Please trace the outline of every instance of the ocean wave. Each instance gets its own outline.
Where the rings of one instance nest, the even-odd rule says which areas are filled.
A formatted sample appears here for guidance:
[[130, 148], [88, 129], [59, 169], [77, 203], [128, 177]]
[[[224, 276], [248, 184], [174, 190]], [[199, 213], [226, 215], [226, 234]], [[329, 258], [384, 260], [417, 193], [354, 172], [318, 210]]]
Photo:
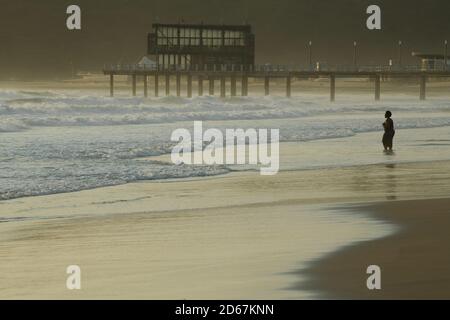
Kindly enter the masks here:
[[63, 93], [39, 93], [15, 91], [0, 91], [0, 102], [12, 105], [9, 111], [16, 111], [22, 113], [52, 113], [56, 111], [71, 113], [75, 112], [88, 113], [100, 113], [107, 112], [118, 113], [141, 112], [182, 112], [205, 111], [215, 111], [226, 113], [231, 110], [244, 111], [253, 111], [257, 112], [262, 110], [281, 111], [291, 110], [304, 111], [306, 115], [310, 115], [341, 111], [377, 111], [389, 106], [397, 110], [417, 111], [422, 110], [445, 110], [450, 111], [450, 103], [445, 99], [432, 101], [419, 101], [408, 98], [389, 100], [391, 102], [367, 103], [367, 97], [346, 98], [334, 103], [330, 103], [327, 98], [322, 95], [306, 95], [302, 97], [294, 97], [290, 98], [274, 96], [254, 97], [233, 97], [225, 100], [217, 97], [206, 96], [190, 98], [168, 96], [156, 98], [124, 97], [118, 97], [114, 98], [101, 96]]
[[[374, 104], [362, 103], [358, 101], [337, 103], [333, 104], [320, 99], [311, 101], [302, 98], [260, 97], [239, 98], [226, 100], [210, 97], [199, 97], [191, 99], [172, 97], [167, 97], [154, 99], [132, 98], [110, 98], [91, 96], [70, 96], [65, 95], [46, 98], [38, 97], [21, 98], [0, 103], [0, 114], [2, 118], [3, 132], [15, 129], [3, 127], [8, 123], [21, 123], [20, 130], [33, 127], [82, 126], [111, 126], [128, 125], [159, 124], [199, 120], [208, 121], [279, 119], [318, 117], [326, 115], [365, 114], [381, 114], [388, 108], [395, 113], [419, 113], [426, 112], [428, 116], [437, 113], [447, 113], [450, 119], [450, 105], [446, 100], [429, 102], [394, 102]], [[441, 125], [447, 125], [444, 120]]]
[[142, 180], [152, 180], [173, 179], [193, 177], [201, 177], [219, 175], [228, 173], [231, 170], [223, 166], [199, 166], [177, 165], [143, 161], [142, 162], [112, 163], [108, 164], [102, 163], [103, 167], [100, 171], [93, 166], [89, 169], [80, 170], [72, 171], [68, 168], [57, 168], [53, 167], [39, 168], [33, 172], [22, 172], [19, 176], [15, 174], [8, 177], [1, 177], [0, 200], [6, 200], [30, 196], [37, 196], [86, 190], [102, 187], [119, 185]]
[[9, 137], [1, 140], [0, 169], [0, 200], [29, 196], [76, 191], [143, 180], [181, 178], [222, 174], [230, 171], [228, 167], [175, 165], [151, 161], [142, 161], [142, 158], [169, 153], [173, 146], [170, 137], [173, 130], [181, 126], [191, 130], [194, 121], [204, 120], [204, 130], [213, 127], [223, 131], [227, 128], [280, 128], [280, 141], [306, 141], [322, 139], [349, 137], [359, 133], [381, 130], [382, 115], [387, 108], [402, 117], [395, 118], [397, 129], [450, 126], [450, 103], [445, 100], [428, 101], [422, 102], [413, 100], [366, 103], [367, 97], [332, 103], [323, 96], [311, 96], [287, 98], [279, 97], [237, 97], [224, 100], [219, 98], [206, 96], [189, 99], [180, 97], [164, 97], [147, 99], [134, 97], [115, 98], [62, 92], [45, 92], [0, 90], [0, 137]]
[[27, 129], [30, 127], [21, 121], [12, 119], [4, 120], [6, 119], [0, 119], [0, 133], [8, 133], [22, 131]]

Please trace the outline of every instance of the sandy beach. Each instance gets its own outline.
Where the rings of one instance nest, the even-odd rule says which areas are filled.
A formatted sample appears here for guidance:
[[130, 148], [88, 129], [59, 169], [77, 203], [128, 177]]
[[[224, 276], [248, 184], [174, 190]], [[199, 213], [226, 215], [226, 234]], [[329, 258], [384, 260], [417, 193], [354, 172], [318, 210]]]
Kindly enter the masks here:
[[[1, 147], [0, 256], [0, 299], [272, 299], [445, 297], [445, 271], [448, 267], [446, 238], [445, 200], [450, 193], [450, 119], [446, 98], [418, 103], [415, 96], [397, 96], [377, 104], [368, 104], [364, 95], [331, 105], [323, 94], [288, 99], [277, 97], [253, 97], [222, 100], [210, 97], [188, 99], [172, 97], [153, 99], [121, 97], [111, 99], [99, 94], [59, 91], [13, 91], [2, 91]], [[168, 137], [175, 128], [191, 128], [193, 120], [203, 119], [206, 128], [281, 128], [280, 172], [273, 176], [260, 176], [258, 166], [237, 165], [198, 168], [170, 163]], [[393, 153], [385, 154], [380, 149], [380, 115], [387, 108], [394, 110], [398, 130]], [[382, 269], [383, 289], [377, 293], [365, 291], [366, 266], [378, 263]], [[82, 269], [82, 290], [66, 290], [66, 267], [77, 264]]]
[[[323, 170], [285, 171], [274, 177], [263, 177], [254, 172], [240, 173], [202, 179], [136, 183], [73, 193], [25, 198], [1, 202], [1, 211], [10, 214], [9, 222], [1, 223], [1, 274], [0, 297], [7, 299], [55, 298], [160, 299], [236, 298], [275, 299], [370, 297], [363, 289], [366, 276], [364, 266], [376, 262], [386, 267], [386, 282], [382, 292], [383, 297], [419, 297], [437, 281], [442, 282], [437, 291], [428, 291], [428, 296], [445, 296], [444, 283], [436, 272], [422, 272], [419, 267], [410, 266], [407, 274], [403, 269], [410, 256], [420, 257], [421, 265], [443, 271], [448, 268], [447, 245], [444, 235], [448, 220], [445, 216], [446, 200], [429, 200], [425, 202], [395, 201], [379, 205], [375, 215], [366, 207], [336, 208], [337, 203], [373, 202], [378, 200], [444, 196], [450, 192], [449, 176], [450, 162], [426, 162], [413, 164], [364, 166]], [[65, 289], [65, 267], [72, 264], [80, 265], [84, 273], [84, 288], [78, 292]], [[353, 249], [331, 253], [351, 242]], [[422, 208], [440, 208], [430, 214]], [[406, 248], [403, 243], [412, 237], [413, 241]], [[365, 187], [361, 183], [362, 179], [371, 183]], [[413, 286], [421, 278], [423, 285]], [[311, 265], [324, 256], [328, 258]], [[437, 227], [443, 232], [430, 231]]]
[[[299, 285], [298, 289], [307, 287], [322, 292], [322, 298], [333, 299], [450, 299], [450, 278], [448, 273], [450, 269], [449, 241], [450, 213], [450, 198], [386, 202], [368, 206], [349, 208], [355, 212], [369, 212], [375, 217], [395, 224], [401, 227], [399, 231], [389, 236], [379, 240], [360, 243], [334, 253], [314, 263], [308, 271], [302, 272], [302, 276], [308, 275], [308, 281]], [[371, 264], [375, 264], [381, 266], [382, 282], [382, 289], [369, 291], [365, 284], [367, 277], [363, 272], [366, 267]]]

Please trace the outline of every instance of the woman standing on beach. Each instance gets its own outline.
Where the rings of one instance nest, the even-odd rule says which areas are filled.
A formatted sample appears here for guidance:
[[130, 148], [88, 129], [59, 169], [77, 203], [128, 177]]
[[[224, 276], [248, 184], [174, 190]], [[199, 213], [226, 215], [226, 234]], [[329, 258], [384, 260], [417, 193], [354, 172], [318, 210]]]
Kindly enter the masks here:
[[386, 111], [385, 116], [386, 120], [383, 124], [384, 129], [384, 133], [382, 141], [384, 148], [385, 151], [392, 151], [393, 143], [393, 138], [395, 134], [394, 123], [392, 119], [391, 118], [392, 114], [390, 111]]

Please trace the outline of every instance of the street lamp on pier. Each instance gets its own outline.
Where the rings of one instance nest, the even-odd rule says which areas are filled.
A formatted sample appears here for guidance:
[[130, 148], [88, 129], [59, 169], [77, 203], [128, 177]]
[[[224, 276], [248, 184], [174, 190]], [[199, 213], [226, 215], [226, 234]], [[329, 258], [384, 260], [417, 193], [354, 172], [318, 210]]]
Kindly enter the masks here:
[[402, 40], [399, 40], [398, 45], [398, 64], [400, 68], [402, 65], [402, 47], [403, 43]]
[[308, 46], [308, 58], [309, 68], [312, 69], [312, 41], [309, 41]]

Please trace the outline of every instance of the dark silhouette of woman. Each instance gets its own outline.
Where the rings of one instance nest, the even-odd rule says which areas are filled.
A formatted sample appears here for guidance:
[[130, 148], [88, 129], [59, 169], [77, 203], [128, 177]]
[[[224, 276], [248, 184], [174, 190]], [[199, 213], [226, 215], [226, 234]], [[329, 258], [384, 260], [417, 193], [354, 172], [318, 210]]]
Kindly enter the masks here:
[[394, 123], [392, 119], [391, 118], [392, 114], [390, 111], [386, 111], [385, 116], [386, 120], [383, 124], [384, 129], [384, 133], [382, 141], [384, 148], [385, 151], [392, 151], [393, 143], [393, 138], [395, 134]]

